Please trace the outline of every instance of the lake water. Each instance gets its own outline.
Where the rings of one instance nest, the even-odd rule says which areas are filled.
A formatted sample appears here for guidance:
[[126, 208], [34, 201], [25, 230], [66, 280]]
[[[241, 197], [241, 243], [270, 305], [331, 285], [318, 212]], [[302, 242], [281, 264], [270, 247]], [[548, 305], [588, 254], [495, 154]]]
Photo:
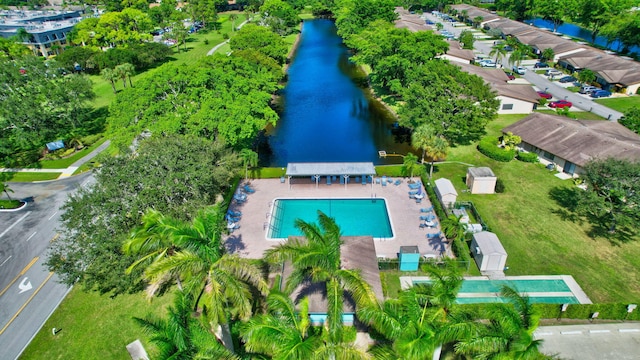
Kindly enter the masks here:
[[[582, 39], [587, 42], [591, 42], [591, 31], [584, 29], [577, 25], [569, 23], [565, 23], [557, 27], [557, 32], [576, 38]], [[597, 36], [595, 43], [600, 46], [607, 48], [613, 51], [620, 51], [622, 48], [622, 44], [617, 40], [609, 44], [608, 43], [606, 38], [602, 36]], [[545, 28], [553, 31], [553, 22], [539, 18], [528, 20], [525, 22], [540, 28]], [[630, 48], [630, 52], [640, 55], [640, 47], [634, 46]]]
[[379, 150], [406, 154], [410, 147], [392, 132], [394, 120], [385, 113], [377, 102], [370, 101], [363, 90], [357, 86], [353, 80], [355, 66], [349, 62], [347, 49], [343, 44], [332, 21], [324, 19], [315, 19], [304, 22], [302, 36], [295, 56], [288, 70], [288, 82], [281, 94], [281, 117], [277, 126], [266, 133], [271, 154], [267, 162], [272, 166], [285, 166], [289, 162], [349, 162], [402, 163], [402, 157], [377, 158]]

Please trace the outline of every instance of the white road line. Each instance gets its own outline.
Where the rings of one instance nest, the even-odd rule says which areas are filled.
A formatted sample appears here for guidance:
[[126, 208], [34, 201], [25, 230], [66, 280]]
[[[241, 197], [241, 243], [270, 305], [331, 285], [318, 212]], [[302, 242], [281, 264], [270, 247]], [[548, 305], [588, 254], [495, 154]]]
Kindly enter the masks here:
[[553, 335], [553, 332], [536, 332], [535, 334], [539, 336], [549, 336]]
[[610, 333], [610, 330], [589, 330], [590, 333]]
[[16, 221], [4, 231], [1, 234], [0, 232], [0, 237], [4, 236], [7, 232], [8, 232], [16, 225], [27, 217], [31, 212], [30, 210], [29, 212], [28, 212]]
[[573, 335], [582, 334], [582, 331], [561, 331], [560, 333], [563, 335]]
[[0, 264], [0, 266], [2, 266], [13, 256], [10, 255], [5, 261]]
[[37, 234], [37, 231], [35, 232], [28, 237], [26, 241], [28, 242], [31, 238]]
[[50, 220], [56, 215], [58, 211], [56, 211], [47, 219]]
[[619, 329], [619, 332], [623, 333], [630, 332], [640, 332], [640, 329]]

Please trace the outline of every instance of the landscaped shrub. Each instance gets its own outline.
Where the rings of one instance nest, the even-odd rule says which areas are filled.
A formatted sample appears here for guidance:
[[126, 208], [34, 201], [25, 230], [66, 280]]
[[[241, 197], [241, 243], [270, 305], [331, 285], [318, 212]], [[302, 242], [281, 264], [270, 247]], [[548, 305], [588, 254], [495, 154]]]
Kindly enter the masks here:
[[86, 146], [90, 146], [92, 145], [101, 139], [102, 139], [103, 135], [101, 134], [96, 134], [94, 135], [89, 135], [85, 136], [80, 139], [82, 143], [86, 148]]
[[499, 141], [497, 137], [493, 136], [488, 136], [482, 139], [481, 139], [478, 145], [478, 149], [481, 153], [490, 158], [497, 161], [503, 162], [507, 162], [512, 161], [516, 154], [516, 150], [506, 150], [502, 148], [498, 147]]
[[498, 178], [496, 181], [495, 192], [498, 193], [504, 193], [506, 189], [504, 183], [501, 178]]
[[[612, 303], [605, 303], [603, 304], [569, 304], [565, 312], [561, 312], [562, 304], [533, 304], [534, 309], [539, 312], [541, 319], [568, 319], [589, 320], [595, 312], [599, 313], [597, 319], [606, 320], [621, 320], [636, 321], [640, 320], [640, 308], [635, 309], [632, 313], [628, 313], [627, 308], [628, 304]], [[492, 304], [462, 304], [458, 305], [468, 311], [478, 314], [482, 313], [485, 308], [492, 306]]]
[[466, 242], [463, 240], [458, 239], [454, 239], [452, 243], [452, 250], [456, 256], [459, 261], [464, 261], [470, 264], [471, 264], [472, 259], [471, 259], [469, 247], [468, 247]]
[[538, 155], [536, 153], [519, 151], [521, 152], [518, 152], [516, 158], [521, 161], [531, 163], [535, 163], [539, 161], [538, 159]]

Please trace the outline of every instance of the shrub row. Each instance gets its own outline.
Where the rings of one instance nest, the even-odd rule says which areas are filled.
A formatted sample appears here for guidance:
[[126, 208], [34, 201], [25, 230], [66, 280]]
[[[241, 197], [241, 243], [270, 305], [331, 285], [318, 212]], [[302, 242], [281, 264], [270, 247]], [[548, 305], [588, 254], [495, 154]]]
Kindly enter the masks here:
[[497, 161], [504, 162], [508, 162], [514, 159], [516, 153], [516, 149], [508, 150], [498, 147], [499, 141], [497, 137], [493, 136], [488, 136], [482, 139], [481, 139], [478, 145], [478, 149], [481, 153], [490, 158]]
[[[561, 312], [562, 304], [534, 304], [533, 306], [539, 313], [542, 319], [556, 319], [560, 318], [565, 319], [589, 320], [595, 312], [599, 313], [597, 319], [606, 320], [623, 320], [636, 321], [640, 320], [640, 308], [635, 309], [632, 313], [627, 312], [627, 304], [613, 303], [607, 303], [605, 304], [570, 304], [567, 308], [565, 312]], [[480, 314], [493, 304], [460, 304], [466, 310], [476, 314]]]
[[520, 151], [522, 152], [518, 152], [516, 158], [521, 161], [524, 162], [532, 163], [536, 163], [540, 160], [538, 160], [538, 156], [536, 153], [528, 152], [524, 152]]

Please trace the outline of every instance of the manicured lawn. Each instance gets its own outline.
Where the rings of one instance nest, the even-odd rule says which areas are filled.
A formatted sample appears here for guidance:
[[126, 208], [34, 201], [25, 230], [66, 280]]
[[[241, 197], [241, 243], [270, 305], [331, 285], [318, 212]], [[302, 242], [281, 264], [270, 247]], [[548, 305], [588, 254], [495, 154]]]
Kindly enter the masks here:
[[5, 173], [10, 175], [7, 181], [16, 182], [26, 182], [39, 181], [52, 180], [56, 179], [60, 176], [61, 172], [20, 172], [18, 173]]
[[[492, 231], [498, 235], [508, 254], [507, 264], [509, 268], [506, 275], [551, 275], [560, 274], [573, 275], [593, 302], [631, 302], [640, 300], [640, 240], [620, 245], [613, 245], [605, 239], [593, 239], [587, 236], [588, 224], [574, 222], [562, 216], [562, 209], [550, 196], [550, 190], [574, 186], [570, 180], [560, 180], [540, 164], [523, 163], [515, 160], [508, 163], [500, 163], [492, 160], [479, 153], [474, 145], [452, 148], [447, 160], [458, 161], [491, 168], [504, 183], [506, 190], [504, 194], [474, 195], [463, 192], [467, 166], [451, 163], [438, 165], [433, 178], [445, 177], [450, 179], [458, 191], [460, 201], [472, 200]], [[501, 128], [518, 120], [525, 115], [510, 115], [500, 117], [488, 126], [488, 133], [498, 135]]]
[[103, 139], [88, 147], [87, 147], [66, 158], [53, 160], [43, 160], [38, 163], [40, 168], [47, 169], [63, 169], [68, 167], [75, 162], [88, 154], [99, 146], [107, 140]]
[[613, 97], [594, 100], [594, 101], [610, 108], [618, 111], [624, 113], [632, 107], [636, 106], [640, 106], [640, 95], [635, 95], [633, 96]]
[[0, 199], [0, 209], [15, 209], [21, 206], [23, 204], [19, 201], [14, 199], [10, 200], [6, 199]]
[[[606, 120], [605, 118], [601, 117], [596, 114], [590, 112], [584, 111], [581, 111], [577, 112], [572, 112], [570, 113], [576, 115], [577, 119], [584, 120]], [[557, 111], [549, 109], [547, 110], [536, 110], [536, 112], [553, 115], [557, 115]]]
[[[140, 327], [132, 321], [132, 317], [144, 317], [150, 313], [163, 316], [167, 305], [171, 303], [172, 297], [171, 293], [154, 299], [150, 303], [145, 297], [144, 293], [129, 295], [120, 295], [113, 299], [107, 295], [101, 296], [95, 292], [84, 292], [77, 286], [69, 294], [49, 319], [24, 352], [20, 359], [118, 359], [122, 360], [131, 359], [125, 346], [139, 338], [149, 353], [151, 359], [155, 358], [155, 347], [149, 343], [147, 336], [143, 334]], [[62, 330], [55, 336], [51, 333], [54, 327]]]

